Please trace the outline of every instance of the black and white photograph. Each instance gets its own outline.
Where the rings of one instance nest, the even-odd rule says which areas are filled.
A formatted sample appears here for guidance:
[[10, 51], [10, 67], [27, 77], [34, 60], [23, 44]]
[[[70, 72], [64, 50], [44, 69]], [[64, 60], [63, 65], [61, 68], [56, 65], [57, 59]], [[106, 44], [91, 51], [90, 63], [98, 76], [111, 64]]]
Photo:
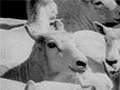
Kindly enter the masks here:
[[120, 90], [120, 0], [0, 0], [0, 90]]

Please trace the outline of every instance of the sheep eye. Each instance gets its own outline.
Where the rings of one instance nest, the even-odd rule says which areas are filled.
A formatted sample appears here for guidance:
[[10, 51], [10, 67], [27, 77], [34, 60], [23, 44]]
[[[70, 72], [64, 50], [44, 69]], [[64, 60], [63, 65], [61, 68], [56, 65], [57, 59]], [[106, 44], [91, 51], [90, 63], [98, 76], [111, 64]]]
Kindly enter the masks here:
[[48, 43], [47, 42], [47, 46], [50, 48], [54, 48], [57, 47], [56, 43], [52, 41]]
[[94, 2], [94, 5], [98, 8], [99, 8], [103, 7], [103, 3], [99, 1], [98, 2]]

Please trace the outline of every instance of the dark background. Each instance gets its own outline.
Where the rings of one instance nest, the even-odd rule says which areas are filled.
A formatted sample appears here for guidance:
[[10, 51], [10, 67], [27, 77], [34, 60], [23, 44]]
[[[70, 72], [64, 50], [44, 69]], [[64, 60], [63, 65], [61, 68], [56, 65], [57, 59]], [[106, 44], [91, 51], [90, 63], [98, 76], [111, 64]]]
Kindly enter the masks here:
[[27, 19], [26, 10], [26, 1], [24, 0], [0, 0], [0, 17], [6, 18], [10, 18], [23, 19]]

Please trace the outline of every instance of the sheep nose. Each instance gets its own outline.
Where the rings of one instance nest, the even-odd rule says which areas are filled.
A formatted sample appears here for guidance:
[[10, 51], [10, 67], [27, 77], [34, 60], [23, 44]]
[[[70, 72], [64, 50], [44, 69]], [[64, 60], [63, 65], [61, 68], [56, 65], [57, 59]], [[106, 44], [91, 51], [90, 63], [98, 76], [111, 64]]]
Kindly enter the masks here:
[[87, 67], [85, 66], [87, 66], [85, 62], [78, 60], [76, 60], [73, 66], [69, 66], [69, 67], [72, 71], [81, 73], [85, 72]]
[[76, 64], [77, 66], [86, 67], [86, 63], [79, 60], [76, 60]]
[[86, 66], [87, 66], [85, 62], [78, 60], [77, 59], [75, 63], [76, 65], [76, 71], [80, 73], [85, 72], [86, 68]]
[[117, 63], [117, 60], [108, 60], [107, 58], [106, 62], [111, 66], [112, 66]]

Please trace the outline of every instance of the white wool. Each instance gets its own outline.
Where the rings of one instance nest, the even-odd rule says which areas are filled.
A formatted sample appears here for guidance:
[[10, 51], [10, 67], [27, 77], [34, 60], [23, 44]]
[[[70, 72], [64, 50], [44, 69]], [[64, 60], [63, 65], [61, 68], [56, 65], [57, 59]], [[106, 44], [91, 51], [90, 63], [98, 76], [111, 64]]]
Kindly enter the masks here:
[[32, 47], [34, 43], [34, 42], [31, 38], [27, 33], [28, 32], [26, 32], [24, 27], [20, 27], [22, 28], [18, 28], [8, 31], [4, 30], [0, 30], [0, 39], [1, 43], [0, 44], [0, 64], [5, 66], [9, 68], [12, 68], [18, 65], [26, 60], [29, 56], [32, 49]]
[[24, 90], [25, 86], [25, 84], [17, 81], [6, 79], [0, 78], [0, 90]]
[[72, 34], [73, 38], [74, 38], [75, 42], [77, 45], [80, 51], [85, 55], [90, 57], [100, 63], [105, 60], [106, 46], [104, 38], [102, 35], [96, 32], [88, 30], [84, 30], [82, 31], [78, 31]]
[[80, 86], [80, 85], [73, 84], [60, 82], [48, 81], [43, 81], [40, 83], [34, 83], [33, 81], [29, 81], [26, 86], [27, 88], [24, 90], [91, 90], [91, 87], [86, 88], [82, 89]]
[[116, 0], [95, 0], [97, 1], [101, 1], [105, 6], [111, 10], [114, 10], [116, 8], [117, 4], [115, 1]]
[[77, 74], [79, 78], [81, 86], [83, 87], [88, 86], [95, 86], [96, 90], [111, 90], [113, 86], [113, 84], [109, 77], [105, 74], [103, 73], [93, 73], [90, 69], [85, 72], [81, 74], [82, 73], [79, 74], [78, 72]]

